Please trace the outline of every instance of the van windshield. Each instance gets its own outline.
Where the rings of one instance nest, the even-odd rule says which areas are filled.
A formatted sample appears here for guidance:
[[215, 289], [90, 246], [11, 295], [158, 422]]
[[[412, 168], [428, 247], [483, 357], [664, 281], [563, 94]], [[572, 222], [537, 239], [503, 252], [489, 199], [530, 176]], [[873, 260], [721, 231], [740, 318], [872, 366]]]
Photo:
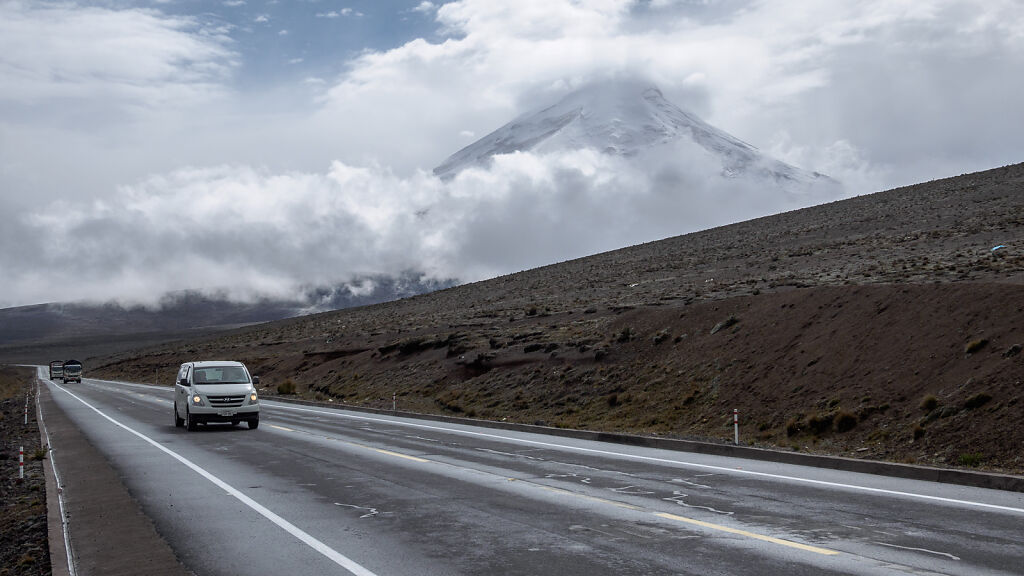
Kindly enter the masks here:
[[244, 368], [237, 366], [217, 366], [209, 367], [195, 368], [193, 382], [196, 384], [227, 384], [250, 383], [249, 378]]

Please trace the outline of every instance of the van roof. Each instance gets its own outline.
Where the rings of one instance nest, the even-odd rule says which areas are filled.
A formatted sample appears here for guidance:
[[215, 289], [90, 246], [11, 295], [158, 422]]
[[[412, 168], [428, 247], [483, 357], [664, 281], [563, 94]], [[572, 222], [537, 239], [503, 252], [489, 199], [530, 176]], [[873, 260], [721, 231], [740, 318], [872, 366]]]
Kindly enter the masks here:
[[235, 361], [197, 361], [189, 363], [196, 367], [224, 366], [244, 366], [241, 362]]

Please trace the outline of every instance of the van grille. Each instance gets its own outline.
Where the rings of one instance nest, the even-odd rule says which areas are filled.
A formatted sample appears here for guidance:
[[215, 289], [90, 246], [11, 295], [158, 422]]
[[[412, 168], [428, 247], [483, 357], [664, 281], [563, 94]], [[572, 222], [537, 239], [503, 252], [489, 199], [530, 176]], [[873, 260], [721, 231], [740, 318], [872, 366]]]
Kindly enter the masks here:
[[209, 395], [208, 399], [212, 407], [238, 407], [242, 405], [245, 395], [227, 395], [215, 396]]

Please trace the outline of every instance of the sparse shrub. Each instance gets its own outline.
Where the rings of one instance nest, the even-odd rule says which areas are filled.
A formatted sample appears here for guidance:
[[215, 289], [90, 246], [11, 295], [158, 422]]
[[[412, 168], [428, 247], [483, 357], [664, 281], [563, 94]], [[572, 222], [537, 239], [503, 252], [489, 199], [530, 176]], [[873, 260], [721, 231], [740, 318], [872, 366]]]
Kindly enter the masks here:
[[964, 454], [960, 454], [959, 459], [960, 464], [969, 467], [976, 467], [986, 459], [983, 453], [965, 453]]
[[921, 423], [916, 423], [912, 432], [914, 441], [921, 439], [925, 434], [925, 429], [919, 424]]
[[965, 354], [971, 354], [976, 353], [986, 346], [990, 342], [986, 339], [977, 339], [968, 343], [965, 347]]
[[938, 405], [938, 400], [936, 396], [930, 394], [923, 397], [920, 403], [920, 408], [924, 411], [929, 412], [934, 410]]
[[34, 451], [30, 456], [30, 460], [37, 461], [45, 459], [47, 457], [48, 451], [46, 448], [41, 448]]
[[791, 437], [799, 434], [802, 430], [802, 424], [799, 418], [794, 417], [788, 420], [786, 426], [786, 432], [787, 436]]
[[295, 394], [296, 390], [296, 386], [294, 381], [290, 377], [284, 381], [278, 384], [277, 389], [278, 394], [286, 395]]
[[538, 311], [536, 307], [537, 306], [532, 306], [525, 311], [527, 312], [525, 312], [527, 316], [534, 316], [536, 315]]
[[628, 342], [634, 338], [635, 334], [632, 328], [627, 326], [625, 327], [617, 334], [616, 339], [617, 342], [622, 343]]
[[964, 407], [968, 410], [972, 410], [980, 407], [989, 402], [992, 398], [992, 396], [986, 393], [982, 392], [972, 396], [965, 401]]
[[808, 419], [807, 424], [811, 432], [815, 435], [820, 435], [832, 428], [835, 416], [834, 414], [817, 414]]
[[613, 393], [607, 397], [607, 404], [611, 409], [621, 404], [617, 394]]
[[1019, 344], [1014, 344], [1003, 353], [1002, 356], [1004, 358], [1008, 358], [1016, 356], [1020, 354], [1022, 350], [1022, 346]]
[[851, 430], [856, 426], [858, 420], [857, 416], [849, 412], [841, 411], [836, 416], [834, 422], [835, 431], [841, 433]]
[[655, 345], [659, 344], [665, 340], [669, 337], [669, 329], [663, 329], [654, 336], [652, 340]]
[[603, 348], [599, 348], [594, 350], [594, 360], [598, 361], [604, 358], [608, 355], [608, 351]]

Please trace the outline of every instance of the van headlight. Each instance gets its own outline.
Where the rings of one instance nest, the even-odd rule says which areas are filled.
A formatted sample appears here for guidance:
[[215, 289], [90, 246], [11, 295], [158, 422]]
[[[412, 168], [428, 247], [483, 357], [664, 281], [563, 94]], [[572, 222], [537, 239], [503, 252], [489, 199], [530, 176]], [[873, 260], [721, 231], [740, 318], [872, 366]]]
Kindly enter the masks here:
[[191, 397], [191, 401], [193, 405], [201, 406], [205, 404], [204, 403], [203, 400], [201, 396], [197, 394], [195, 394]]
[[250, 403], [257, 403], [258, 399], [257, 393], [255, 389], [251, 390], [249, 395]]

